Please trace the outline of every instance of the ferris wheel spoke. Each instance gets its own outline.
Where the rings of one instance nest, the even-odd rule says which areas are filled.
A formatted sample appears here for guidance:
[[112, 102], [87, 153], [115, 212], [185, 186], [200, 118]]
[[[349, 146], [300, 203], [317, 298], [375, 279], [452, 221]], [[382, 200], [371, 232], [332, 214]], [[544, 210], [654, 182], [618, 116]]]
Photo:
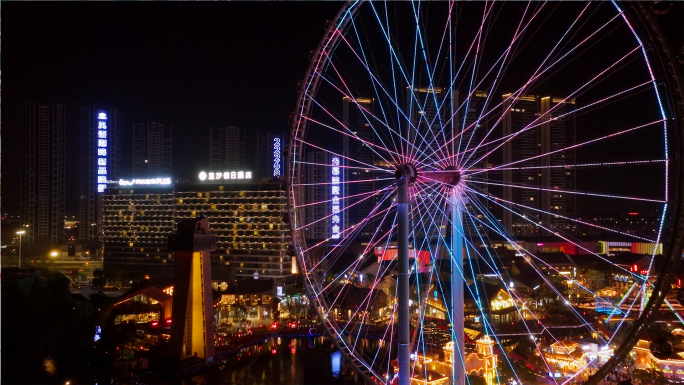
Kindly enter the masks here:
[[[522, 87], [514, 92], [505, 100], [498, 104], [489, 111], [485, 112], [486, 108], [482, 111], [478, 120], [478, 121], [471, 123], [471, 125], [463, 129], [458, 135], [459, 139], [463, 133], [471, 128], [476, 127], [476, 124], [483, 118], [487, 116], [497, 110], [501, 106], [511, 97], [522, 93], [526, 87], [530, 86], [533, 80], [536, 80], [535, 76], [533, 75], [532, 79]], [[535, 74], [543, 67], [544, 63], [548, 60], [564, 38], [574, 26], [578, 20], [579, 20], [586, 9], [586, 6], [573, 22], [568, 29], [547, 56], [542, 62], [539, 67], [535, 72]], [[513, 44], [517, 40], [517, 36], [509, 47], [499, 58], [491, 67], [490, 72], [492, 71], [498, 62], [498, 61], [507, 56]], [[466, 101], [470, 99], [474, 93], [474, 91], [478, 89], [480, 85], [484, 80], [484, 78], [474, 89], [470, 91], [466, 100]], [[528, 27], [529, 24], [539, 11], [539, 8], [532, 17], [519, 36], [523, 36], [522, 35]], [[465, 100], [452, 115], [447, 123], [453, 119], [461, 108], [465, 102]], [[546, 72], [549, 68], [555, 65], [559, 61], [563, 59], [560, 58], [546, 69], [539, 74], [540, 76]], [[452, 139], [442, 145], [442, 146], [446, 146], [450, 144], [458, 136], [454, 136]], [[480, 144], [478, 144], [478, 147], [482, 145], [482, 142], [484, 142], [491, 132], [491, 129], [485, 136]], [[578, 47], [582, 45], [588, 38], [569, 51], [568, 54]], [[601, 30], [604, 27], [602, 27], [595, 31], [594, 34]], [[451, 156], [457, 157], [458, 153]], [[452, 81], [452, 88], [454, 83]], [[594, 35], [592, 34], [590, 37]], [[454, 80], [455, 83], [455, 77]]]
[[[363, 45], [357, 29], [356, 24], [354, 18], [350, 18], [356, 37], [358, 44], [364, 59], [364, 64], [366, 68], [370, 68], [366, 55], [363, 49]], [[371, 76], [371, 83], [373, 87], [376, 96], [383, 116], [385, 121], [389, 124], [388, 116], [385, 112], [382, 101], [381, 95], [378, 91], [377, 87]], [[394, 136], [390, 135], [395, 151], [399, 152], [399, 150], [394, 139]], [[396, 99], [396, 84], [395, 86], [395, 101]], [[370, 50], [371, 57], [374, 51]], [[404, 157], [405, 153], [399, 158]], [[339, 71], [338, 74], [339, 77]]]
[[373, 169], [380, 171], [385, 171], [387, 170], [373, 165], [368, 164], [352, 158], [346, 156], [324, 148], [308, 142], [300, 138], [295, 138], [295, 140], [303, 144], [305, 144], [314, 148], [328, 153], [335, 156], [340, 157], [344, 159], [349, 160], [362, 165], [367, 166]]
[[557, 217], [599, 229], [634, 238], [653, 243], [655, 240], [639, 236], [635, 234], [632, 234], [592, 223], [569, 217], [560, 214], [547, 211], [524, 205], [525, 204], [516, 203], [502, 198], [496, 197], [496, 200], [517, 206], [522, 208], [526, 210], [531, 210], [551, 216]]
[[[541, 228], [570, 243], [584, 251], [620, 269], [626, 274], [630, 275], [632, 278], [644, 281], [649, 277], [633, 273], [609, 260], [564, 236], [558, 232], [544, 226], [542, 222], [536, 221], [536, 222], [526, 216], [499, 202], [499, 198], [495, 199], [472, 188], [465, 187], [466, 190], [484, 198], [493, 203], [531, 223], [532, 224]], [[501, 232], [500, 235], [504, 236]]]
[[[357, 140], [368, 147], [379, 157], [387, 163], [392, 164], [384, 156], [378, 153], [376, 149], [379, 149], [388, 153], [393, 161], [396, 162], [396, 160], [392, 155], [394, 154], [401, 155], [396, 152], [384, 147], [375, 144], [369, 141], [360, 138], [350, 129], [346, 126], [329, 111], [320, 104], [315, 99], [311, 98], [312, 102], [314, 103], [330, 117], [346, 130], [346, 132], [325, 124], [306, 116], [303, 117], [309, 121], [335, 132], [342, 134]], [[362, 112], [367, 122], [383, 145], [385, 144], [377, 134], [371, 123], [366, 117], [364, 112]], [[364, 111], [356, 99], [353, 99], [360, 111]], [[352, 99], [345, 94], [345, 97]]]
[[[426, 44], [425, 44], [421, 30], [420, 15], [421, 5], [419, 2], [417, 11], [415, 3], [411, 3], [416, 25], [416, 29], [417, 39], [420, 44], [422, 56], [427, 74], [429, 86], [429, 90], [434, 90], [435, 86], [433, 79], [434, 69], [431, 73], [431, 68], [428, 57]], [[421, 105], [419, 105], [420, 111], [424, 111], [428, 103], [430, 96], [437, 110], [432, 122], [427, 122], [427, 118], [424, 119], [427, 124], [427, 131], [432, 134], [432, 139], [427, 145], [426, 150], [429, 150], [435, 141], [439, 141], [438, 137], [439, 135], [433, 128], [432, 129], [435, 117], [439, 120], [439, 127], [443, 138], [446, 142], [446, 136], [442, 122], [440, 110], [440, 103], [438, 103], [435, 92], [428, 92], [425, 102]], [[448, 153], [445, 154], [442, 150], [441, 155], [444, 157], [448, 157]], [[439, 54], [435, 62], [435, 70], [439, 58]]]
[[[476, 304], [480, 311], [483, 322], [485, 326], [485, 333], [487, 329], [491, 330], [491, 333], [499, 343], [499, 340], [494, 328], [492, 325], [488, 325], [487, 316], [484, 312], [482, 304], [478, 301]], [[522, 299], [511, 293], [499, 272], [499, 277], [504, 284], [503, 286], [512, 298], [517, 298], [519, 303], [524, 303]], [[469, 253], [471, 249], [479, 256], [480, 260], [484, 261], [485, 259], [477, 250], [474, 245], [470, 244], [466, 238], [466, 241], [471, 246], [465, 249]], [[474, 298], [481, 298], [477, 292], [477, 285], [474, 285], [476, 292], [473, 293], [469, 286], [468, 289], [473, 297]], [[533, 335], [526, 323], [522, 323], [527, 330], [529, 335]], [[540, 320], [529, 308], [528, 311], [538, 321]], [[522, 319], [524, 319], [524, 315], [520, 313], [520, 309], [516, 309]], [[490, 266], [491, 271], [496, 271], [498, 270]], [[465, 276], [462, 271], [460, 273], [465, 281]], [[512, 368], [512, 364], [507, 359], [507, 362]], [[475, 276], [473, 271], [473, 280], [475, 280]], [[443, 242], [447, 242], [442, 237]], [[465, 238], [465, 234], [461, 235]], [[461, 357], [461, 361], [463, 361], [463, 357]], [[493, 266], [496, 266], [494, 262]], [[468, 214], [472, 216], [469, 212]], [[472, 270], [472, 263], [471, 268]]]
[[470, 175], [475, 175], [483, 172], [487, 172], [497, 170], [500, 168], [512, 166], [512, 165], [551, 155], [556, 153], [576, 149], [583, 146], [613, 138], [628, 133], [633, 132], [637, 130], [653, 126], [664, 121], [663, 119], [654, 121], [607, 135], [580, 143], [544, 153], [544, 154], [537, 155], [519, 160], [492, 167], [485, 170], [477, 171], [467, 174]]
[[[356, 52], [348, 41], [341, 32], [338, 31], [340, 38], [345, 42], [347, 46], [354, 54], [371, 76], [374, 83], [378, 85], [401, 113], [409, 126], [412, 126], [411, 120], [403, 111], [400, 107], [396, 99], [393, 99], [380, 80], [374, 75], [372, 70], [366, 66], [361, 57]], [[378, 119], [378, 121], [390, 131], [396, 135], [407, 144], [407, 147], [411, 147], [412, 150], [406, 152], [409, 153], [408, 158], [411, 158], [411, 152], [414, 150], [422, 153], [422, 151], [416, 147], [413, 143], [395, 131], [385, 122]], [[418, 133], [423, 142], [428, 143], [424, 136]], [[319, 73], [323, 79], [332, 84], [326, 77]], [[418, 130], [414, 127], [416, 131]]]
[[[347, 99], [353, 102], [358, 109], [363, 114], [364, 119], [371, 128], [373, 132], [383, 145], [385, 151], [390, 151], [380, 135], [378, 134], [372, 121], [367, 117], [371, 116], [372, 120], [377, 121], [382, 125], [389, 128], [390, 127], [382, 105], [380, 95], [377, 94], [377, 90], [375, 87], [375, 82], [372, 82], [384, 119], [384, 121], [370, 111], [364, 106], [360, 104], [357, 98], [353, 97], [353, 93], [336, 67], [332, 60], [329, 60], [330, 66], [334, 71], [346, 90], [346, 92], [342, 90], [330, 80], [325, 75], [321, 74], [321, 78], [323, 79]], [[356, 136], [356, 134], [341, 122], [335, 116], [313, 99], [312, 100], [332, 118], [342, 126], [349, 132]], [[394, 141], [394, 137], [390, 135], [396, 154], [398, 150]], [[392, 158], [395, 162], [398, 160]], [[386, 159], [382, 158], [388, 163]]]
[[[489, 7], [485, 4], [482, 21], [469, 49], [464, 57], [457, 73], [450, 81], [451, 85], [448, 89], [443, 100], [438, 104], [435, 97], [435, 103], [438, 112], [441, 111], [442, 107], [447, 100], [452, 100], [453, 96], [453, 86], [473, 47], [476, 46], [473, 62], [473, 72], [477, 66], [477, 59], [480, 52], [480, 42], [482, 37], [484, 26], [490, 13], [491, 13], [494, 7], [494, 3], [493, 1]], [[440, 145], [437, 142], [437, 148], [433, 150], [429, 157], [435, 156], [439, 151], [442, 155], [442, 160], [449, 159], [454, 155], [449, 153], [449, 147], [444, 145]], [[439, 118], [439, 123], [443, 131], [444, 127], [448, 127], [449, 124], [454, 118], [456, 111], [454, 111], [448, 121], [442, 124], [441, 114], [438, 113], [429, 124], [429, 126], [433, 126], [435, 118]], [[444, 134], [444, 143], [449, 143], [454, 140], [454, 136], [448, 140]], [[474, 72], [473, 73], [473, 77], [471, 77], [471, 90], [474, 76]], [[496, 63], [491, 67], [490, 72], [493, 70], [496, 65]], [[446, 155], [444, 154], [443, 149], [446, 148]], [[468, 102], [469, 98], [464, 102], [464, 104]]]
[[[514, 105], [516, 100], [542, 76], [548, 71], [577, 49], [583, 45], [609, 24], [618, 18], [619, 15], [616, 15], [563, 55], [542, 70], [544, 65], [579, 18], [579, 16], [542, 62], [535, 72], [526, 82], [522, 87], [511, 93], [501, 102], [483, 115], [486, 116], [495, 111], [507, 102], [512, 98], [511, 105]], [[504, 111], [497, 119], [491, 128], [476, 147], [478, 149], [489, 136], [493, 130], [501, 121], [505, 115]], [[614, 66], [624, 59], [623, 57], [601, 73], [597, 77]], [[473, 155], [471, 154], [463, 163], [467, 163]], [[587, 85], [586, 84], [572, 94], [577, 93]], [[480, 162], [481, 158], [472, 163], [476, 164]], [[589, 83], [593, 82], [597, 78], [593, 78]]]
[[513, 184], [498, 183], [494, 182], [480, 181], [473, 179], [469, 179], [470, 183], [517, 188], [522, 189], [542, 191], [547, 191], [570, 194], [581, 196], [589, 196], [607, 198], [620, 199], [649, 202], [662, 203], [667, 203], [666, 201], [658, 199], [654, 199], [635, 197], [624, 196], [580, 191], [576, 190], [569, 190], [550, 188], [535, 187]]
[[589, 167], [610, 167], [617, 166], [640, 165], [664, 163], [668, 161], [667, 159], [654, 159], [650, 160], [627, 161], [607, 162], [588, 163], [576, 164], [559, 165], [541, 166], [525, 166], [511, 167], [495, 166], [479, 169], [470, 169], [469, 176], [497, 171], [514, 171], [536, 169], [551, 169], [558, 168], [569, 169]]
[[[648, 81], [637, 85], [598, 100], [581, 107], [576, 108], [572, 111], [558, 115], [555, 119], [562, 119], [569, 115], [579, 116], [578, 112], [593, 107], [598, 106], [600, 107], [603, 103], [608, 104], [608, 102], [615, 102], [614, 99], [620, 96], [626, 97], [631, 95], [622, 96], [632, 91], [640, 89], [638, 92], [644, 92], [643, 86], [648, 85], [652, 85], [652, 81]], [[467, 153], [474, 153], [482, 147], [486, 147], [500, 142], [504, 142], [516, 134], [511, 132], [511, 134], [500, 137], [487, 142], [481, 143], [478, 147], [468, 148], [454, 155], [455, 157]], [[530, 126], [530, 129], [536, 128], [541, 126], [545, 123], [541, 122]], [[468, 129], [472, 127], [473, 123], [468, 128]], [[469, 170], [474, 169], [471, 166]], [[483, 171], [481, 170], [476, 170], [477, 171]], [[483, 117], [487, 115], [486, 113]]]
[[[575, 315], [581, 326], [587, 326], [592, 332], [597, 333], [597, 332], [589, 322], [588, 323], [571, 304], [570, 302], [556, 286], [545, 277], [544, 273], [539, 270], [538, 267], [533, 264], [528, 262], [528, 263], [542, 279], [554, 292], [563, 302], [568, 309]], [[507, 240], [511, 246], [512, 246], [518, 251], [531, 256], [550, 267], [550, 266], [523, 247], [514, 243], [509, 240]], [[575, 280], [573, 279], [573, 283], [584, 289], [584, 290], [600, 299], [602, 298], [592, 291], [585, 287]], [[507, 288], [506, 289], [509, 295], [513, 298], [515, 298], [522, 303], [525, 303], [517, 294], [513, 293]], [[532, 310], [528, 308], [528, 312], [532, 315], [534, 319], [542, 324], [541, 320]], [[556, 273], [560, 273], [557, 269], [552, 268]], [[469, 214], [470, 218], [474, 218], [475, 216]], [[503, 286], [506, 287], [505, 281], [503, 281]], [[521, 319], [525, 318], [520, 313]], [[554, 335], [551, 336], [558, 342]]]
[[[517, 132], [506, 141], [509, 141], [530, 129], [535, 123], [549, 118], [552, 113], [582, 90], [593, 83], [602, 76], [603, 76], [628, 57], [641, 49], [641, 44], [630, 51], [615, 62], [603, 70], [586, 83], [585, 83], [555, 105], [535, 119], [532, 123]], [[483, 155], [473, 162], [468, 165], [466, 169], [478, 163], [484, 159], [490, 154], [505, 144], [507, 142], [502, 142], [494, 148]], [[505, 115], [505, 111], [498, 119], [494, 126], [499, 123]], [[472, 153], [465, 161], [466, 164], [472, 156]]]
[[[341, 213], [354, 206], [378, 194], [381, 191], [377, 191], [376, 193], [362, 199], [352, 204], [348, 205], [341, 209], [340, 208], [340, 213]], [[296, 229], [297, 231], [305, 228], [328, 218], [334, 215], [331, 213], [322, 218], [320, 218], [310, 223], [308, 223], [297, 228]], [[355, 225], [351, 225], [342, 231], [340, 233], [355, 229], [359, 224]], [[322, 243], [320, 243], [304, 251], [311, 250], [313, 248], [321, 245]], [[334, 239], [331, 237], [322, 241], [323, 243], [328, 241]], [[394, 207], [393, 204], [382, 211], [388, 210]], [[367, 217], [363, 222], [364, 222], [372, 217]], [[382, 203], [379, 203], [375, 206], [377, 207]]]
[[[397, 179], [394, 176], [389, 178], [379, 178], [363, 180], [356, 180], [340, 181], [335, 183], [336, 186], [338, 182], [340, 184], [365, 183], [381, 181], [385, 181], [389, 180], [394, 181]], [[313, 186], [328, 185], [332, 185], [334, 182], [317, 182], [313, 183], [303, 183], [293, 184], [293, 186]]]
[[[497, 74], [488, 90], [481, 110], [477, 119], [475, 120], [472, 131], [468, 137], [468, 141], [464, 148], [466, 149], [470, 148], [470, 144], [479, 126], [485, 112], [496, 89], [497, 81], [502, 77], [505, 72], [504, 67], [508, 68], [507, 58], [519, 36], [521, 37], [534, 19], [543, 8], [546, 3], [542, 3], [532, 15], [522, 30], [521, 27], [531, 3], [529, 2], [517, 27], [512, 40], [507, 49], [505, 50], [503, 59], [500, 66]], [[464, 132], [466, 128], [467, 113], [464, 113], [463, 125], [461, 131]], [[478, 88], [476, 85], [475, 89], [471, 88], [469, 92], [469, 102], [474, 90]], [[463, 138], [462, 135], [459, 139], [459, 153], [461, 148], [461, 142]], [[469, 111], [468, 104], [466, 107], [465, 111]], [[457, 158], [455, 163], [460, 164], [460, 162]], [[589, 3], [585, 8], [589, 6]]]
[[[341, 201], [347, 200], [356, 197], [364, 196], [373, 194], [374, 195], [392, 188], [392, 183], [388, 186], [380, 189], [352, 195], [347, 195], [337, 198]], [[329, 199], [327, 200], [318, 201], [299, 205], [292, 206], [296, 209], [304, 207], [312, 206], [330, 202], [334, 199]]]
[[294, 163], [299, 164], [311, 165], [325, 167], [337, 167], [341, 168], [358, 170], [370, 172], [382, 171], [386, 173], [394, 174], [395, 170], [385, 169], [369, 168], [352, 166], [344, 165], [338, 165], [340, 166], [330, 164], [318, 163], [314, 162], [310, 162], [295, 160]]

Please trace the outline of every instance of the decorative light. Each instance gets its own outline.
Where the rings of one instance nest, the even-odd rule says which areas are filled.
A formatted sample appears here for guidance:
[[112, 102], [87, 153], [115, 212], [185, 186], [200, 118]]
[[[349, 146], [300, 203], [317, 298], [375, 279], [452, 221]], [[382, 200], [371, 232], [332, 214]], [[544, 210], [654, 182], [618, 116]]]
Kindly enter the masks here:
[[341, 188], [340, 184], [342, 179], [342, 174], [340, 170], [340, 157], [333, 157], [332, 160], [331, 182], [332, 208], [332, 215], [331, 219], [332, 225], [331, 231], [332, 231], [331, 239], [339, 239], [342, 221], [340, 198], [341, 192]]
[[107, 150], [108, 144], [107, 135], [108, 137], [107, 114], [104, 112], [99, 112], [97, 116], [97, 154], [96, 158], [97, 174], [97, 193], [103, 193], [106, 187], [108, 172], [107, 164], [108, 160]]

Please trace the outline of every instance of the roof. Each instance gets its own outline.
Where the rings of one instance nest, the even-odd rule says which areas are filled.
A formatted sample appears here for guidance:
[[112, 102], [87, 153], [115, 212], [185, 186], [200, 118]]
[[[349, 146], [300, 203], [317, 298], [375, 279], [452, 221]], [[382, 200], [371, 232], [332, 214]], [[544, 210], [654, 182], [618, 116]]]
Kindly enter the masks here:
[[153, 286], [162, 290], [170, 287], [174, 285], [174, 278], [168, 274], [164, 273], [159, 275], [152, 278], [142, 280], [133, 284], [130, 290], [126, 294], [136, 291], [148, 286]]
[[168, 274], [164, 273], [162, 274], [157, 276], [149, 279], [148, 281], [155, 286], [163, 290], [174, 285], [174, 278]]
[[238, 281], [236, 290], [236, 294], [260, 294], [269, 293], [273, 292], [274, 284], [274, 280], [260, 279], [244, 279]]
[[351, 285], [338, 285], [332, 289], [327, 297], [334, 301], [338, 296], [341, 290], [343, 290], [339, 298], [336, 302], [342, 307], [355, 307], [362, 303], [367, 303], [366, 298], [370, 295], [373, 301], [377, 301], [379, 295], [384, 295], [386, 299], [386, 295], [382, 290], [378, 289], [362, 288]]
[[574, 260], [569, 256], [562, 252], [550, 252], [546, 253], [542, 252], [536, 254], [536, 258], [537, 257], [548, 264], [552, 265], [557, 264], [575, 264]]
[[132, 289], [127, 293], [121, 296], [113, 306], [116, 306], [138, 295], [144, 295], [152, 299], [162, 303], [172, 298], [172, 296], [167, 294], [157, 287], [153, 285], [148, 285], [138, 289]]

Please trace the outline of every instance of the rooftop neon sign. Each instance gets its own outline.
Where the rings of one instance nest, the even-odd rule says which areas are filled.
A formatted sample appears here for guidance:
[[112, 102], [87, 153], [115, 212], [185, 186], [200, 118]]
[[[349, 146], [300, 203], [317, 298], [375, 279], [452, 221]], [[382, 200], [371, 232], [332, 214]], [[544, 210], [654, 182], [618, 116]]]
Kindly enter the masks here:
[[208, 172], [201, 171], [198, 176], [201, 181], [223, 180], [241, 180], [252, 179], [252, 171], [240, 171], [212, 172]]

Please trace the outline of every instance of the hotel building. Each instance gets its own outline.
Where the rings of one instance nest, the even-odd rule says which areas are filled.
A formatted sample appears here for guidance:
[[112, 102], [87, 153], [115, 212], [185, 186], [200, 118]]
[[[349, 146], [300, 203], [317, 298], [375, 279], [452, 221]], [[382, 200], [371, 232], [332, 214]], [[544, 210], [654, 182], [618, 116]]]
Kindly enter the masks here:
[[107, 189], [103, 197], [103, 212], [100, 224], [102, 230], [103, 252], [105, 269], [119, 268], [142, 275], [173, 271], [173, 255], [168, 249], [168, 235], [175, 231], [182, 220], [204, 216], [208, 218], [210, 231], [216, 235], [216, 250], [211, 252], [212, 269], [231, 269], [237, 279], [267, 278], [278, 282], [288, 280], [296, 263], [286, 252], [290, 241], [289, 226], [285, 221], [287, 210], [287, 201], [284, 183], [258, 183], [245, 180], [206, 180], [202, 182], [163, 187], [143, 186], [121, 186]]

